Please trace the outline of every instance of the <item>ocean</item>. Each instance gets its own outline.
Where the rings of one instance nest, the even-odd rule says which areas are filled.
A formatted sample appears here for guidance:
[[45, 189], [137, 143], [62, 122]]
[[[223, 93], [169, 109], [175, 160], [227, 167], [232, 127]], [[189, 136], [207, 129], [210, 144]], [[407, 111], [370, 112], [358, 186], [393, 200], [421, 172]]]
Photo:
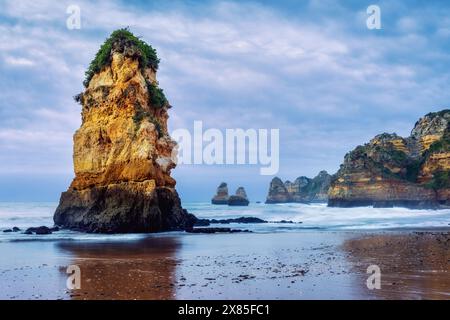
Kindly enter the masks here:
[[[448, 225], [450, 221], [450, 210], [411, 210], [400, 208], [381, 209], [373, 208], [329, 208], [324, 204], [273, 204], [269, 205], [253, 203], [246, 207], [215, 206], [208, 203], [184, 203], [183, 207], [201, 218], [225, 219], [246, 216], [258, 217], [273, 223], [219, 225], [242, 229], [249, 229], [254, 233], [216, 234], [195, 234], [180, 232], [149, 234], [91, 234], [62, 230], [49, 235], [27, 235], [22, 232], [1, 232], [16, 225], [23, 230], [32, 226], [53, 226], [52, 215], [58, 203], [0, 203], [0, 284], [0, 299], [400, 299], [448, 299], [450, 284], [448, 275], [449, 269]], [[367, 290], [367, 266], [377, 264], [383, 271], [383, 290]], [[74, 265], [80, 267], [82, 286], [80, 290], [68, 290], [66, 285], [68, 277], [67, 268]], [[291, 220], [296, 223], [276, 223], [281, 220]], [[434, 232], [414, 232], [419, 230]]]
[[[373, 208], [369, 207], [349, 208], [330, 208], [323, 204], [274, 204], [252, 203], [247, 207], [233, 207], [214, 205], [207, 203], [183, 203], [183, 207], [200, 218], [217, 219], [222, 219], [244, 217], [257, 217], [274, 223], [256, 224], [232, 224], [226, 225], [233, 228], [246, 229], [259, 233], [300, 232], [307, 230], [348, 231], [363, 230], [410, 229], [449, 227], [450, 223], [450, 209], [442, 210], [413, 210], [402, 208]], [[53, 202], [41, 202], [20, 203], [0, 202], [0, 231], [16, 226], [23, 230], [29, 227], [44, 226], [53, 226], [53, 216], [57, 203]], [[87, 234], [64, 230], [44, 237], [46, 239], [113, 240], [138, 239], [143, 236], [138, 234], [112, 235]], [[31, 240], [37, 238], [42, 239], [43, 236], [25, 235], [21, 232], [11, 233], [0, 232], [0, 241], [12, 241]], [[275, 223], [282, 220], [292, 221], [295, 223]]]

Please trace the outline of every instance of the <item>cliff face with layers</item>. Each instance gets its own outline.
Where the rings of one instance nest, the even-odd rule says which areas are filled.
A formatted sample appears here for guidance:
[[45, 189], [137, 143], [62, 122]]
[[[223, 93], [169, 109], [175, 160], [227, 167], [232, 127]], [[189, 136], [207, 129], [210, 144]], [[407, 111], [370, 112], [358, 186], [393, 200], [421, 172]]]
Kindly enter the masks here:
[[439, 112], [429, 113], [417, 122], [409, 137], [403, 138], [395, 134], [380, 134], [363, 146], [359, 146], [345, 156], [344, 161], [332, 182], [329, 192], [329, 206], [349, 207], [354, 206], [368, 206], [385, 207], [400, 206], [412, 208], [438, 208], [450, 206], [450, 179], [449, 175], [450, 165], [450, 110], [444, 110]]
[[331, 181], [331, 176], [325, 171], [321, 171], [317, 176], [311, 179], [303, 176], [297, 178], [294, 182], [288, 181], [284, 183], [277, 177], [273, 178], [270, 185], [266, 203], [283, 203], [296, 202], [300, 203], [319, 202], [326, 202], [327, 200], [328, 189]]
[[62, 194], [59, 205], [54, 216], [55, 225], [90, 232], [152, 232], [185, 229], [191, 226], [193, 217], [182, 209], [175, 187], [176, 182], [169, 174], [175, 166], [172, 153], [176, 144], [169, 136], [167, 130], [168, 110], [170, 106], [156, 80], [157, 59], [154, 50], [126, 30], [115, 31], [101, 48], [87, 73], [86, 90], [75, 98], [82, 104], [82, 124], [74, 136], [74, 152], [73, 156], [75, 177], [68, 190]]

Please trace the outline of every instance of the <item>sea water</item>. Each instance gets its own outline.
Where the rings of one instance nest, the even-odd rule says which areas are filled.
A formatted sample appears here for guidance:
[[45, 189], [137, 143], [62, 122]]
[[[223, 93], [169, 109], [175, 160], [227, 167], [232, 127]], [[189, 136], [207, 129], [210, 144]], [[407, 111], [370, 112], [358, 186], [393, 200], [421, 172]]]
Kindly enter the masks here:
[[[208, 203], [183, 203], [183, 207], [200, 218], [215, 219], [223, 219], [245, 217], [256, 217], [270, 222], [269, 223], [259, 224], [238, 224], [218, 225], [240, 229], [246, 229], [256, 232], [264, 233], [283, 232], [301, 232], [307, 230], [368, 230], [433, 228], [446, 227], [450, 226], [450, 209], [440, 210], [412, 210], [404, 208], [375, 208], [369, 207], [347, 208], [331, 208], [324, 204], [275, 204], [253, 203], [246, 207], [231, 207], [224, 205], [212, 205]], [[25, 235], [21, 232], [9, 233], [4, 233], [3, 230], [18, 226], [23, 232], [27, 227], [46, 226], [53, 226], [53, 214], [57, 206], [55, 202], [37, 203], [22, 203], [0, 202], [0, 241], [21, 241], [44, 238], [39, 235]], [[103, 239], [116, 240], [137, 239], [143, 236], [138, 234], [114, 235], [105, 235], [87, 234], [70, 231], [61, 231], [44, 237], [47, 239], [60, 239], [99, 240]], [[283, 220], [294, 223], [279, 223]]]

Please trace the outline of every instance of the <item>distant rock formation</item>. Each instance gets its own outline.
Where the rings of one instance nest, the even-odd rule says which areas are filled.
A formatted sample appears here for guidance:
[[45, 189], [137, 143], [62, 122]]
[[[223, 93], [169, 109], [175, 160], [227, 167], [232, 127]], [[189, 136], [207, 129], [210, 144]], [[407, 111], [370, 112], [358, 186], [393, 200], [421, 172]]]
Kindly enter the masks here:
[[321, 171], [317, 176], [312, 179], [302, 176], [297, 178], [294, 182], [286, 181], [284, 184], [281, 179], [277, 177], [273, 178], [270, 184], [268, 195], [265, 203], [287, 203], [294, 202], [299, 203], [322, 202], [327, 202], [327, 195], [331, 180], [331, 176], [325, 171]]
[[266, 201], [266, 203], [284, 203], [291, 202], [293, 201], [290, 193], [289, 193], [287, 188], [280, 178], [276, 177], [274, 178], [273, 178], [270, 184], [268, 195]]
[[156, 72], [159, 61], [154, 50], [148, 45], [125, 29], [121, 29], [114, 32], [101, 47], [86, 73], [85, 91], [75, 98], [82, 104], [82, 124], [74, 136], [74, 165], [75, 177], [68, 190], [62, 194], [59, 205], [54, 216], [54, 224], [67, 228], [90, 232], [108, 233], [153, 232], [188, 229], [192, 227], [194, 217], [182, 209], [179, 197], [174, 187], [177, 182], [169, 175], [175, 164], [172, 160], [172, 152], [176, 144], [170, 137], [167, 130], [168, 110], [170, 106], [156, 80]]
[[222, 182], [217, 189], [216, 194], [213, 198], [212, 197], [211, 203], [217, 205], [227, 205], [228, 203], [228, 199], [229, 199], [227, 183], [223, 182]]
[[409, 137], [404, 138], [397, 135], [384, 133], [376, 136], [368, 143], [363, 146], [359, 146], [345, 156], [344, 162], [333, 179], [329, 192], [329, 206], [346, 207], [363, 206], [386, 207], [400, 206], [411, 208], [443, 208], [450, 206], [450, 129], [450, 109], [428, 114], [417, 122]]
[[235, 195], [230, 196], [228, 200], [228, 205], [231, 206], [247, 206], [249, 205], [249, 201], [247, 197], [247, 195], [244, 188], [243, 187], [239, 187], [236, 191]]

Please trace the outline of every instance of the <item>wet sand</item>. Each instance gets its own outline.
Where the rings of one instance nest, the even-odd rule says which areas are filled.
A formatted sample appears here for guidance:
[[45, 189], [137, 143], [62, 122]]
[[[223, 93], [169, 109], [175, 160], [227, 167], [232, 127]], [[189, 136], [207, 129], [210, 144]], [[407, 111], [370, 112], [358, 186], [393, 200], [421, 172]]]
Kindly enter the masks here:
[[[142, 239], [124, 242], [118, 241], [69, 241], [65, 240], [0, 242], [0, 269], [0, 299], [450, 299], [450, 230], [430, 231], [396, 231], [354, 232], [310, 231], [282, 233], [215, 234], [211, 235], [193, 234], [172, 234], [150, 235]], [[366, 285], [366, 268], [372, 264], [378, 264], [382, 273], [380, 290], [369, 290]], [[66, 270], [68, 265], [79, 265], [81, 272], [81, 290], [69, 290], [66, 286], [67, 275]]]
[[361, 275], [368, 265], [375, 264], [379, 266], [382, 274], [381, 279], [382, 290], [373, 290], [374, 297], [384, 299], [450, 299], [450, 232], [446, 231], [435, 232], [418, 231], [409, 233], [373, 235], [347, 241], [344, 245], [345, 250], [349, 253], [349, 258], [353, 265], [354, 272]]

